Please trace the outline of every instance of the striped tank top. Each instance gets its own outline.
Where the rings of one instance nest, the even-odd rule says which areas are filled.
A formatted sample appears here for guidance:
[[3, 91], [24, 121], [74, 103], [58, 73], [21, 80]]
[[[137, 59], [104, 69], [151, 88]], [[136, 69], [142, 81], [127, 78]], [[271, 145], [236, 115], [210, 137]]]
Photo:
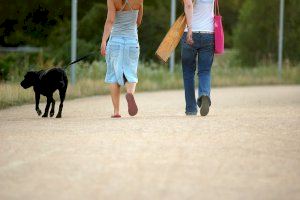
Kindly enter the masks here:
[[[116, 12], [115, 20], [113, 26], [111, 34], [111, 36], [118, 36], [131, 37], [138, 38], [137, 23], [138, 14], [139, 10], [133, 10], [130, 4], [127, 0], [126, 1], [124, 5], [121, 10]], [[124, 9], [127, 3], [130, 6], [131, 10], [125, 11], [124, 10]]]

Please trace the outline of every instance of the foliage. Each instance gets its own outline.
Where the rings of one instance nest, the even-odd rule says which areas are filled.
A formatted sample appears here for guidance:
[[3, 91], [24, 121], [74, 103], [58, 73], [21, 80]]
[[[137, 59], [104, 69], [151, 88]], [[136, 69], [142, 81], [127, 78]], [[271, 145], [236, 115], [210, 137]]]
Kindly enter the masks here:
[[[43, 55], [54, 58], [56, 62], [65, 62], [70, 60], [70, 39], [71, 1], [51, 0], [28, 0], [25, 5], [23, 1], [15, 0], [10, 0], [8, 4], [6, 0], [0, 0], [0, 46], [38, 46], [46, 48]], [[225, 34], [225, 48], [231, 48], [238, 49], [239, 53], [237, 57], [246, 66], [254, 65], [263, 62], [273, 62], [277, 59], [278, 22], [279, 0], [273, 1], [243, 0], [228, 0], [224, 1], [220, 1], [220, 10], [223, 17], [223, 21]], [[141, 56], [144, 61], [155, 60], [154, 52], [169, 28], [170, 10], [170, 0], [165, 1], [157, 0], [144, 1], [144, 6], [145, 10], [143, 23], [139, 30], [139, 35], [141, 43]], [[78, 55], [82, 55], [88, 52], [98, 50], [100, 43], [107, 12], [106, 4], [106, 0], [78, 0]], [[299, 53], [300, 48], [300, 42], [297, 41], [300, 34], [300, 18], [297, 16], [300, 11], [297, 0], [286, 0], [285, 30], [284, 51], [284, 58], [297, 63], [300, 59]], [[183, 5], [177, 1], [177, 16], [183, 12]], [[177, 59], [179, 59], [180, 48], [177, 48]]]
[[48, 56], [44, 56], [42, 51], [39, 53], [28, 54], [24, 53], [11, 53], [3, 55], [0, 55], [0, 81], [13, 81], [20, 80], [20, 76], [22, 78], [26, 71], [33, 70], [35, 70], [43, 68], [47, 62], [44, 62], [44, 59]]
[[166, 11], [168, 10], [165, 6], [160, 6], [156, 8], [152, 6], [145, 6], [144, 11], [149, 14], [144, 16], [143, 23], [140, 28], [139, 31], [139, 36], [141, 43], [141, 57], [145, 60], [155, 59], [154, 58], [154, 53], [156, 49], [159, 45], [164, 36], [168, 29], [168, 25], [169, 21], [169, 17], [170, 16], [166, 17]]
[[[247, 86], [245, 85], [296, 84], [300, 84], [300, 67], [285, 67], [283, 73], [283, 80], [281, 81], [277, 78], [276, 67], [275, 65], [267, 66], [262, 66], [255, 68], [251, 68], [231, 67], [227, 61], [220, 57], [218, 57], [212, 70], [212, 84], [214, 87], [235, 86], [240, 85]], [[87, 63], [79, 63], [77, 67], [77, 83], [75, 86], [71, 85], [68, 88], [67, 95], [67, 99], [104, 94], [109, 94], [108, 85], [104, 83], [105, 70], [106, 70], [104, 61], [99, 62]], [[172, 89], [183, 89], [182, 73], [178, 64], [174, 74], [169, 73], [168, 70], [153, 62], [148, 63], [141, 63], [139, 69], [139, 82], [137, 86], [138, 92], [145, 91], [150, 91]], [[0, 83], [0, 109], [1, 109], [11, 106], [20, 105], [34, 102], [34, 95], [32, 89], [26, 90], [20, 87], [19, 82], [22, 78], [21, 76], [12, 81]], [[41, 101], [45, 101], [45, 97], [42, 97]], [[58, 99], [57, 94], [54, 98]]]
[[[50, 54], [58, 61], [69, 60], [70, 42], [70, 9], [71, 11], [70, 1], [48, 0], [42, 2], [39, 0], [29, 0], [27, 5], [20, 1], [11, 0], [9, 4], [0, 1], [0, 12], [4, 14], [0, 18], [0, 46], [19, 46], [26, 45], [48, 47]], [[143, 23], [139, 30], [139, 34], [141, 42], [141, 57], [145, 60], [151, 60], [155, 58], [154, 53], [159, 44], [169, 28], [170, 10], [170, 1], [152, 0], [144, 2], [145, 13]], [[94, 50], [98, 48], [100, 43], [103, 31], [103, 27], [106, 17], [107, 11], [106, 4], [106, 0], [92, 0], [88, 1], [78, 0], [78, 39], [79, 37], [78, 47], [79, 55], [84, 48], [85, 52]], [[241, 0], [229, 0], [227, 1], [221, 1], [221, 10], [223, 15], [229, 17], [224, 17], [225, 26], [227, 35], [226, 46], [231, 47], [231, 35], [238, 13], [236, 7], [240, 5]], [[178, 2], [177, 7], [177, 14], [180, 15], [183, 11], [182, 4]], [[180, 54], [179, 49], [176, 54]]]
[[70, 1], [66, 1], [54, 0], [48, 1], [32, 0], [26, 1], [26, 5], [23, 1], [14, 0], [10, 0], [8, 4], [7, 1], [1, 0], [0, 5], [0, 11], [1, 15], [0, 20], [0, 46], [11, 46], [28, 45], [45, 46], [45, 42], [52, 28], [56, 25], [58, 21], [63, 20], [70, 17]]
[[287, 0], [286, 3], [286, 12], [285, 17], [286, 21], [285, 22], [285, 32], [284, 49], [285, 58], [295, 62], [300, 61], [300, 55], [299, 57], [300, 47], [300, 43], [299, 39], [300, 31], [300, 20], [299, 16], [300, 10], [299, 1], [295, 0]]
[[[279, 1], [260, 1], [246, 0], [241, 10], [238, 24], [234, 34], [235, 36], [234, 46], [240, 51], [238, 57], [245, 65], [254, 65], [259, 63], [260, 61], [269, 62], [276, 60], [278, 53], [277, 54], [278, 44], [278, 35], [279, 29], [278, 25], [279, 17]], [[300, 8], [297, 4], [297, 0], [286, 0], [285, 29], [284, 54], [284, 59], [289, 59], [295, 62], [300, 60], [298, 52], [300, 51], [300, 42], [297, 38], [300, 34], [300, 27], [299, 29], [300, 19], [296, 13], [300, 13]]]
[[220, 0], [219, 2], [220, 12], [222, 16], [223, 22], [224, 31], [225, 35], [225, 47], [228, 48], [232, 48], [233, 46], [233, 32], [236, 26], [238, 19], [240, 10], [244, 1], [240, 0], [230, 0], [222, 1]]

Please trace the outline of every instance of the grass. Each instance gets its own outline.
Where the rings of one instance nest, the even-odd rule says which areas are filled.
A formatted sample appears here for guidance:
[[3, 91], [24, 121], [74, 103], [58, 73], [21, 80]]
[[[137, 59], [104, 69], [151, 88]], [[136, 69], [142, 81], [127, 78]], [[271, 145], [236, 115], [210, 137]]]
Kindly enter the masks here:
[[[276, 65], [261, 66], [253, 68], [229, 67], [233, 65], [228, 61], [232, 60], [225, 56], [217, 57], [214, 63], [212, 71], [212, 83], [213, 87], [237, 86], [258, 85], [291, 84], [300, 84], [300, 66], [291, 67], [286, 65], [283, 70], [283, 75], [281, 80], [278, 78]], [[67, 93], [67, 99], [71, 99], [89, 96], [107, 94], [109, 93], [108, 86], [104, 82], [106, 68], [104, 62], [101, 61], [90, 64], [84, 63], [79, 64], [77, 68], [77, 82], [74, 86], [70, 84]], [[183, 88], [182, 76], [181, 71], [181, 66], [177, 65], [174, 74], [170, 74], [166, 66], [162, 66], [156, 63], [142, 63], [139, 67], [139, 81], [137, 89], [137, 92], [148, 91], [179, 89]], [[25, 90], [20, 87], [19, 82], [21, 78], [15, 76], [14, 81], [4, 82], [0, 82], [0, 109], [3, 109], [12, 106], [20, 105], [34, 102], [34, 94], [32, 89]], [[44, 102], [44, 97], [40, 99]], [[58, 99], [56, 93], [55, 98]]]

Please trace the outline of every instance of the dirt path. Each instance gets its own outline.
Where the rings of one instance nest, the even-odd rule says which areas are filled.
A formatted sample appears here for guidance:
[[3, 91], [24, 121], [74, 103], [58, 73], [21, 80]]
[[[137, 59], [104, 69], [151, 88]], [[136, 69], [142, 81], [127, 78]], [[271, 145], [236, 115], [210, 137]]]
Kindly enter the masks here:
[[184, 100], [182, 91], [169, 91], [150, 93], [140, 93], [135, 96], [141, 110], [137, 117], [130, 118], [126, 112], [125, 97], [122, 98], [122, 113], [124, 118], [117, 120], [110, 119], [111, 105], [109, 96], [101, 96], [69, 101], [66, 102], [62, 119], [43, 119], [36, 116], [33, 104], [0, 111], [0, 199], [79, 199], [147, 199], [151, 200], [164, 199], [171, 200], [196, 199], [263, 199], [300, 199], [300, 86], [281, 86], [279, 87], [254, 87], [213, 89], [213, 106], [208, 117], [186, 117], [183, 112]]

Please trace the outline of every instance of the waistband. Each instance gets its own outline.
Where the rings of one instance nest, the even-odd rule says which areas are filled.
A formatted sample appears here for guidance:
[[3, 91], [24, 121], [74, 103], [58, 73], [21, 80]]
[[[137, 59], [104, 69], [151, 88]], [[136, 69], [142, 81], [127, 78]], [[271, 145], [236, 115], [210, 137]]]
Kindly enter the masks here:
[[125, 36], [121, 35], [112, 35], [108, 38], [111, 40], [127, 40], [138, 41], [138, 37]]
[[206, 31], [193, 31], [193, 33], [207, 34], [214, 34], [214, 32]]
[[125, 44], [137, 44], [139, 43], [138, 38], [134, 37], [122, 36], [110, 36], [108, 43], [113, 42]]

